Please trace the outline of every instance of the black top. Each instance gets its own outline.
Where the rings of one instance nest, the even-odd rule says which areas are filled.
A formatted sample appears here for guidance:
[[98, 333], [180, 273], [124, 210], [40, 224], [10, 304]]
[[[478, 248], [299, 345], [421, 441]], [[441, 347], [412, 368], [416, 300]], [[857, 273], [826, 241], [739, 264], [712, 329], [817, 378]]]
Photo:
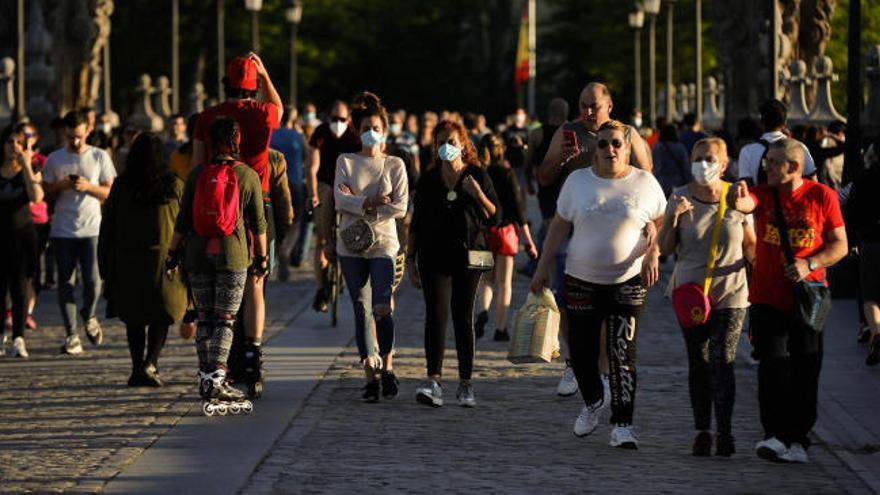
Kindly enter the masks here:
[[853, 188], [845, 209], [848, 232], [854, 234], [851, 242], [880, 242], [880, 203], [877, 192], [880, 187], [880, 165], [875, 164], [870, 168], [863, 171], [853, 183]]
[[[547, 219], [551, 218], [555, 215], [556, 205], [560, 188], [557, 183], [547, 186], [541, 185], [539, 180], [537, 195], [539, 206], [543, 219]], [[542, 126], [543, 137], [541, 142], [533, 153], [533, 161], [532, 165], [534, 170], [538, 170], [542, 164], [547, 153], [553, 136], [556, 132], [559, 126], [547, 124]]]
[[329, 124], [326, 122], [318, 126], [315, 130], [309, 142], [310, 147], [318, 149], [320, 156], [320, 165], [317, 174], [317, 181], [332, 186], [334, 185], [337, 157], [343, 153], [353, 153], [361, 150], [361, 144], [360, 139], [355, 133], [352, 127], [348, 126], [342, 136], [338, 138], [330, 131]]
[[7, 232], [25, 227], [33, 223], [32, 216], [30, 210], [30, 201], [25, 188], [23, 173], [21, 171], [11, 178], [0, 177], [0, 229]]
[[[485, 233], [486, 227], [496, 225], [500, 217], [499, 201], [488, 173], [480, 167], [468, 165], [460, 177], [454, 189], [455, 199], [449, 200], [450, 193], [443, 181], [440, 167], [435, 167], [423, 173], [419, 181], [414, 201], [414, 210], [411, 227], [415, 235], [415, 253], [419, 258], [419, 264], [447, 273], [465, 266], [467, 249], [487, 250], [487, 243]], [[496, 207], [496, 214], [487, 218], [481, 205], [462, 188], [462, 181], [467, 176], [473, 176], [484, 193]]]
[[525, 166], [525, 147], [528, 142], [528, 128], [524, 127], [520, 128], [516, 127], [510, 127], [504, 132], [503, 136], [506, 148], [505, 155], [512, 167], [519, 168]]
[[525, 206], [522, 202], [520, 187], [512, 169], [504, 167], [500, 165], [491, 165], [487, 170], [499, 199], [501, 212], [499, 225], [504, 225], [513, 224], [522, 225], [526, 223], [525, 214]]

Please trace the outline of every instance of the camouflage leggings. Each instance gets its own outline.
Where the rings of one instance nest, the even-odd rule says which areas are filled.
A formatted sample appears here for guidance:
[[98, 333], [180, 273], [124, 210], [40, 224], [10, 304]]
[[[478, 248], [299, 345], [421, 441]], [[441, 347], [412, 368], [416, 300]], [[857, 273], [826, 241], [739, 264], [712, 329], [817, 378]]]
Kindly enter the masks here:
[[241, 303], [247, 274], [245, 269], [230, 271], [213, 271], [188, 274], [194, 301], [198, 314], [197, 330], [195, 339], [199, 361], [200, 370], [210, 372], [220, 368], [225, 369], [233, 339], [233, 329], [236, 315]]

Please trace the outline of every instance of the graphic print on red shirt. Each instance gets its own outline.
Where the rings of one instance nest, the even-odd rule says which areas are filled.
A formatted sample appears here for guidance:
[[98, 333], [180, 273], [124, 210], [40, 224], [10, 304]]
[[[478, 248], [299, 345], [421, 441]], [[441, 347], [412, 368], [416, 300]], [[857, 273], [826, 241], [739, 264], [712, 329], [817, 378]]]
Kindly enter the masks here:
[[269, 175], [268, 150], [272, 131], [279, 127], [279, 117], [278, 108], [271, 103], [249, 100], [225, 101], [224, 102], [204, 110], [198, 120], [194, 134], [194, 138], [205, 143], [208, 161], [214, 157], [214, 152], [211, 148], [209, 134], [210, 126], [217, 117], [226, 116], [234, 119], [239, 125], [241, 134], [240, 153], [240, 160], [255, 170], [260, 178], [262, 193], [269, 193]]
[[[750, 303], [770, 305], [785, 311], [791, 310], [793, 301], [793, 283], [786, 278], [784, 271], [786, 263], [780, 240], [780, 231], [777, 226], [776, 211], [772, 188], [767, 185], [756, 185], [749, 190], [757, 206], [754, 213], [757, 238], [756, 259], [750, 286]], [[799, 188], [791, 192], [780, 191], [779, 196], [791, 245], [795, 258], [806, 259], [822, 250], [828, 234], [833, 230], [844, 225], [842, 214], [837, 195], [833, 190], [812, 180], [805, 180]], [[824, 267], [809, 274], [807, 280], [826, 283]]]

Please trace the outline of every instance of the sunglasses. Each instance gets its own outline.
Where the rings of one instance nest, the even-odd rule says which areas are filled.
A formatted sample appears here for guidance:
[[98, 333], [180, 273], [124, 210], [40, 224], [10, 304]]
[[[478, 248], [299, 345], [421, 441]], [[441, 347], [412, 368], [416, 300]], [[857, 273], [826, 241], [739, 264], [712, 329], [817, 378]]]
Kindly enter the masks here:
[[333, 122], [343, 123], [347, 121], [347, 119], [342, 117], [334, 116], [335, 117], [330, 117], [330, 121]]
[[599, 149], [603, 149], [608, 148], [609, 144], [616, 149], [622, 148], [624, 144], [622, 140], [616, 139], [612, 139], [611, 141], [603, 139], [597, 141], [597, 145]]

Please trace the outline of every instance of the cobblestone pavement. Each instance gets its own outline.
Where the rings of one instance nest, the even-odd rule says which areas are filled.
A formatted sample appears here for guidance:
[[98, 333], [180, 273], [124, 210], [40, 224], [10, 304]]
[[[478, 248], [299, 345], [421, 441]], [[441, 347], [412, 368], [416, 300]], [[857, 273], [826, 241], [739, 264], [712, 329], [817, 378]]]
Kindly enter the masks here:
[[[367, 405], [359, 399], [363, 380], [354, 348], [348, 348], [264, 461], [257, 467], [243, 493], [455, 492], [530, 493], [549, 491], [567, 493], [618, 490], [630, 493], [718, 492], [731, 493], [813, 492], [818, 493], [864, 492], [868, 489], [820, 443], [809, 451], [813, 461], [810, 465], [774, 465], [758, 459], [751, 450], [761, 435], [756, 396], [756, 373], [741, 351], [737, 371], [737, 399], [734, 422], [738, 453], [732, 458], [695, 458], [690, 455], [693, 428], [687, 393], [686, 356], [682, 338], [668, 302], [661, 297], [659, 286], [653, 289], [638, 338], [639, 383], [635, 420], [641, 444], [637, 453], [608, 447], [609, 427], [602, 424], [592, 436], [580, 440], [572, 434], [572, 425], [583, 404], [578, 397], [558, 398], [554, 390], [563, 365], [515, 366], [506, 361], [506, 347], [486, 337], [479, 341], [474, 381], [478, 406], [471, 410], [455, 406], [456, 365], [450, 328], [444, 372], [446, 406], [434, 410], [414, 402], [414, 387], [424, 378], [422, 295], [406, 283], [397, 300], [396, 326], [399, 332], [396, 371], [401, 380], [401, 394], [395, 401]], [[515, 275], [514, 305], [524, 301], [528, 280]]]
[[[127, 465], [181, 418], [197, 401], [181, 399], [194, 393], [196, 357], [193, 343], [184, 341], [173, 326], [159, 363], [166, 386], [160, 389], [129, 388], [126, 384], [131, 368], [123, 324], [118, 319], [103, 323], [104, 344], [95, 349], [81, 333], [85, 353], [78, 356], [61, 355], [59, 351], [64, 337], [55, 291], [45, 291], [40, 297], [37, 308], [38, 330], [26, 334], [30, 359], [0, 358], [0, 492], [53, 491], [93, 492]], [[309, 284], [272, 284], [269, 289], [269, 316], [274, 319], [267, 327], [267, 337], [287, 328], [289, 320], [307, 305]], [[97, 314], [103, 315], [103, 303]]]

